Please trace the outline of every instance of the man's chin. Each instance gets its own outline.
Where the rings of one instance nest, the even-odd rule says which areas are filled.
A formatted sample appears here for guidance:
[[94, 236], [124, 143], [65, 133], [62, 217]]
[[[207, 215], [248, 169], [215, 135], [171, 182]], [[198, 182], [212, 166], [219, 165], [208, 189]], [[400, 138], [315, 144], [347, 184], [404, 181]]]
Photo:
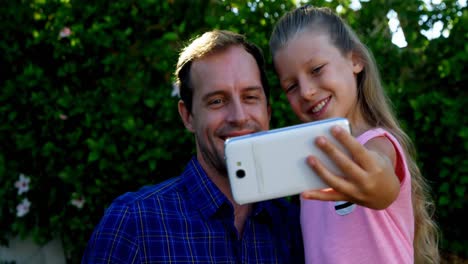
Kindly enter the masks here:
[[226, 178], [228, 177], [227, 174], [227, 169], [226, 164], [224, 158], [224, 151], [218, 153], [216, 153], [221, 155], [216, 155], [212, 152], [204, 151], [201, 148], [201, 152], [203, 160], [205, 161], [207, 166], [209, 166], [213, 169], [220, 175]]
[[217, 169], [220, 175], [224, 177], [224, 178], [228, 178], [227, 170], [226, 166], [223, 166], [223, 168]]

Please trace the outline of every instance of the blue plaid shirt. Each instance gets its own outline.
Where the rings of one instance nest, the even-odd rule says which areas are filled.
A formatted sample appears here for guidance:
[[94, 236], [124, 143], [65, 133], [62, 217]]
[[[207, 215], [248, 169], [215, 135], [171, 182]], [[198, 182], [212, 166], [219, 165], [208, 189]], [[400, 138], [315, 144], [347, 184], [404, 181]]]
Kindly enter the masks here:
[[144, 187], [137, 192], [127, 193], [117, 198], [110, 206], [92, 235], [83, 256], [82, 263], [244, 263], [303, 263], [303, 248], [300, 230], [298, 206], [290, 203], [283, 199], [279, 199], [256, 203], [253, 212], [246, 222], [243, 235], [240, 239], [234, 225], [233, 207], [229, 201], [206, 175], [195, 157], [189, 163], [182, 175], [154, 186]]

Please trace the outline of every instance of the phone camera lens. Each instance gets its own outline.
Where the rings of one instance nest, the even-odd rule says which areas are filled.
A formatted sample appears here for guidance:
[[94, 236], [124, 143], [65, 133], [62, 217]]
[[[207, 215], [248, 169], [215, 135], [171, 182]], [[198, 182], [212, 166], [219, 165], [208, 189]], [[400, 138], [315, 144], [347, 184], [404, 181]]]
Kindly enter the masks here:
[[240, 169], [236, 171], [236, 175], [238, 178], [242, 178], [245, 177], [245, 171], [241, 169]]

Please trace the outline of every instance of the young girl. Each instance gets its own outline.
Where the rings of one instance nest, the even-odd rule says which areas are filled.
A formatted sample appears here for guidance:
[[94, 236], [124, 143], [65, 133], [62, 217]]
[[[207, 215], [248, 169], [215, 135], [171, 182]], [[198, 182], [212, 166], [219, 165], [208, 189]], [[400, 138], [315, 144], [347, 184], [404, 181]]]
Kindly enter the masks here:
[[328, 9], [305, 6], [290, 12], [283, 16], [275, 27], [270, 40], [270, 44], [274, 65], [282, 87], [294, 112], [304, 123], [334, 117], [347, 117], [351, 125], [352, 136], [338, 128], [331, 129], [333, 134], [348, 150], [352, 158], [346, 155], [324, 138], [318, 138], [315, 143], [337, 163], [344, 175], [334, 175], [314, 156], [308, 157], [307, 162], [331, 188], [324, 190], [311, 190], [301, 194], [301, 222], [307, 263], [438, 263], [437, 228], [432, 219], [433, 205], [429, 200], [428, 186], [421, 174], [413, 157], [414, 148], [407, 134], [402, 130], [391, 109], [380, 80], [376, 64], [371, 53], [344, 21]]

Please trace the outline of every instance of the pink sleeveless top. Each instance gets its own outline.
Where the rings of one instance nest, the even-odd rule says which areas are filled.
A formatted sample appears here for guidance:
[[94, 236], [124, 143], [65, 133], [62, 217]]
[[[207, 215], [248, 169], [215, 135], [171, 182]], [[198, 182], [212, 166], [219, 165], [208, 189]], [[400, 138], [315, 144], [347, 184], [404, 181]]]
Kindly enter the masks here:
[[397, 198], [390, 206], [383, 210], [375, 210], [345, 202], [327, 202], [301, 199], [301, 224], [304, 243], [304, 249], [306, 263], [332, 264], [349, 263], [369, 264], [382, 263], [393, 263], [398, 264], [413, 263], [414, 219], [411, 198], [411, 177], [407, 165], [404, 153], [398, 141], [390, 133], [380, 128], [367, 131], [357, 138], [362, 145], [374, 138], [384, 136], [388, 138], [393, 144], [397, 153], [397, 162], [396, 166], [400, 180], [400, 192]]

